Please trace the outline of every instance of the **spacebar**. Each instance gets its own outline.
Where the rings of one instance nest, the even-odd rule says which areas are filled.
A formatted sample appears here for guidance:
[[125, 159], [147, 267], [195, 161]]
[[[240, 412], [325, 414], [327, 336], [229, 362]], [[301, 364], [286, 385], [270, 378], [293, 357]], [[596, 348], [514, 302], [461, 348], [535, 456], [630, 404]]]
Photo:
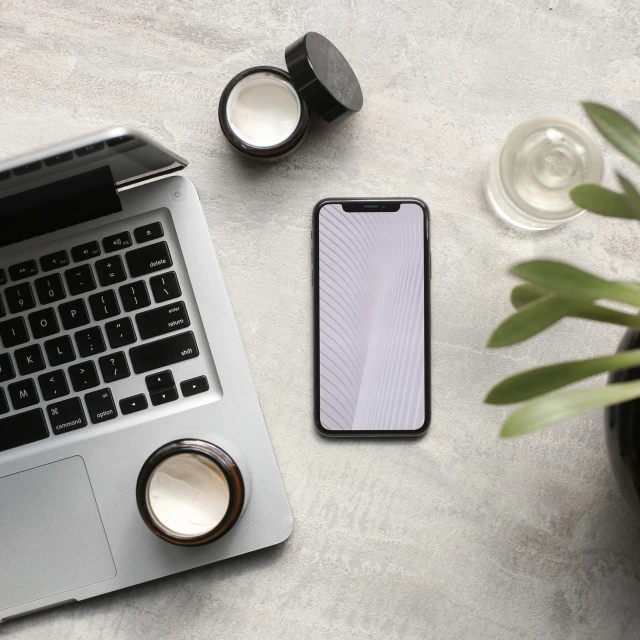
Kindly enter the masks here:
[[4, 451], [16, 447], [47, 438], [49, 435], [42, 409], [35, 409], [0, 419], [0, 451]]
[[134, 372], [138, 374], [175, 364], [198, 356], [199, 352], [195, 340], [193, 332], [189, 331], [184, 333], [131, 348], [129, 353]]

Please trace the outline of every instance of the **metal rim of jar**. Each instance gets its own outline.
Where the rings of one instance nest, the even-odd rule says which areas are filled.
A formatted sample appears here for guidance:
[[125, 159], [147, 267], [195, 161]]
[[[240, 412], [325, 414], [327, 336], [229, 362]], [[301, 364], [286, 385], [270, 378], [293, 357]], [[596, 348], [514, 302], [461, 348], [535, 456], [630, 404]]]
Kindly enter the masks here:
[[229, 81], [221, 95], [218, 111], [219, 122], [223, 133], [230, 144], [237, 150], [247, 156], [254, 158], [263, 158], [267, 159], [276, 158], [289, 152], [293, 149], [303, 140], [310, 123], [309, 108], [303, 99], [299, 96], [301, 108], [300, 119], [292, 134], [285, 140], [278, 144], [270, 147], [256, 147], [245, 142], [232, 131], [227, 115], [227, 107], [228, 99], [235, 85], [247, 76], [262, 72], [272, 73], [279, 76], [288, 82], [295, 90], [290, 74], [278, 68], [270, 66], [257, 66], [245, 70], [239, 73]]
[[[202, 440], [192, 439], [182, 439], [165, 444], [150, 455], [144, 464], [139, 474], [136, 487], [136, 496], [138, 509], [143, 520], [149, 529], [157, 536], [170, 543], [182, 546], [199, 546], [208, 544], [224, 536], [236, 523], [242, 512], [245, 499], [245, 488], [241, 471], [231, 456], [218, 446]], [[192, 453], [199, 454], [213, 461], [220, 469], [228, 483], [230, 495], [228, 508], [220, 523], [212, 530], [196, 537], [188, 538], [171, 535], [160, 526], [152, 515], [147, 503], [147, 485], [153, 472], [160, 463], [172, 456], [185, 453]]]

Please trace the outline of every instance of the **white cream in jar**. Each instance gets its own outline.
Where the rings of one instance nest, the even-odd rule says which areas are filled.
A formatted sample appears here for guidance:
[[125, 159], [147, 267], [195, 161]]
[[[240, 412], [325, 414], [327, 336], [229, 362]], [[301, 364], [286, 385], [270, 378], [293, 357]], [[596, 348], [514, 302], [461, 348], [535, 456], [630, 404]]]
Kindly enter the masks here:
[[301, 120], [302, 108], [299, 96], [291, 84], [286, 79], [269, 71], [261, 71], [246, 76], [236, 83], [226, 101], [226, 113], [229, 125], [234, 134], [245, 143], [257, 148], [269, 148], [281, 144], [291, 137]]
[[198, 453], [182, 453], [168, 457], [159, 463], [150, 476], [147, 486], [147, 504], [152, 517], [162, 529], [175, 536], [189, 538], [203, 535], [215, 529], [223, 520], [230, 504], [230, 489], [226, 478], [219, 466], [213, 461]]

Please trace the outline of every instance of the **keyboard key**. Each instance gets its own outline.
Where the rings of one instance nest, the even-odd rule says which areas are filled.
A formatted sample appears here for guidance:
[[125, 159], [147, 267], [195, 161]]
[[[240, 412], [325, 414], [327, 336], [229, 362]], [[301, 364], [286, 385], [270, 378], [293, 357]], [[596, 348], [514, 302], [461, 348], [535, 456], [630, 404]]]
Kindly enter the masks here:
[[151, 403], [155, 406], [161, 405], [170, 402], [177, 400], [179, 396], [177, 390], [174, 386], [173, 388], [166, 389], [159, 391], [151, 393], [150, 394]]
[[141, 243], [148, 242], [163, 237], [164, 234], [162, 224], [158, 221], [153, 223], [139, 227], [134, 230], [134, 235], [137, 242]]
[[135, 138], [130, 135], [125, 135], [116, 137], [107, 140], [107, 147], [114, 147], [125, 143], [132, 142]]
[[134, 278], [166, 269], [173, 265], [169, 250], [166, 242], [159, 242], [151, 245], [130, 251], [125, 254], [126, 259], [130, 274]]
[[0, 322], [0, 337], [5, 348], [10, 348], [24, 343], [29, 341], [26, 325], [23, 318], [19, 317]]
[[166, 367], [198, 356], [199, 352], [193, 333], [189, 331], [166, 338], [131, 348], [129, 354], [134, 372], [138, 374]]
[[71, 254], [74, 262], [81, 262], [101, 255], [101, 251], [97, 241], [93, 241], [73, 247], [71, 250]]
[[145, 377], [145, 382], [150, 393], [151, 393], [174, 387], [175, 387], [175, 384], [172, 372], [169, 370], [165, 370]]
[[3, 353], [5, 354], [0, 354], [0, 382], [5, 382], [14, 378], [15, 377], [15, 373], [11, 359], [9, 354]]
[[104, 249], [106, 253], [111, 253], [118, 250], [131, 247], [133, 243], [129, 232], [125, 231], [120, 233], [106, 237], [102, 241]]
[[87, 308], [83, 299], [78, 299], [62, 304], [57, 308], [60, 315], [64, 329], [70, 330], [89, 324], [90, 321]]
[[42, 169], [42, 162], [38, 161], [36, 162], [28, 163], [14, 169], [13, 172], [15, 176], [20, 176]]
[[0, 269], [0, 286], [4, 285], [7, 283], [7, 279], [6, 272], [3, 270], [5, 269]]
[[37, 404], [39, 399], [33, 379], [28, 379], [20, 380], [7, 386], [14, 410], [18, 410]]
[[101, 329], [97, 326], [81, 330], [74, 334], [80, 357], [89, 357], [105, 351], [106, 347]]
[[202, 376], [181, 382], [180, 386], [182, 394], [185, 398], [191, 396], [208, 391], [209, 389], [209, 384], [206, 376]]
[[87, 423], [85, 415], [80, 399], [76, 397], [74, 397], [47, 406], [47, 412], [53, 432], [56, 435], [81, 428], [86, 427]]
[[39, 376], [38, 381], [43, 399], [47, 401], [53, 400], [66, 395], [70, 393], [69, 387], [67, 383], [65, 373], [61, 368], [57, 370], [48, 372]]
[[98, 261], [94, 264], [98, 277], [101, 286], [106, 287], [126, 280], [127, 278], [121, 256], [113, 256]]
[[119, 348], [136, 342], [136, 337], [131, 319], [125, 316], [124, 318], [106, 323], [104, 327], [111, 348]]
[[49, 432], [46, 425], [44, 415], [41, 409], [35, 409], [23, 413], [11, 415], [4, 418], [0, 419], [0, 451], [4, 451], [49, 437]]
[[93, 361], [87, 361], [82, 363], [69, 367], [68, 372], [74, 391], [82, 391], [99, 385], [99, 381], [97, 371]]
[[154, 299], [156, 303], [162, 303], [181, 296], [181, 289], [175, 272], [171, 272], [161, 275], [155, 276], [150, 279], [150, 283]]
[[[5, 414], [9, 412], [10, 408], [8, 404], [4, 390], [0, 388], [0, 414]], [[0, 436], [1, 438], [1, 433]]]
[[82, 157], [90, 154], [95, 153], [105, 148], [104, 142], [98, 142], [76, 149], [75, 152], [78, 157]]
[[19, 313], [31, 309], [35, 307], [35, 300], [31, 286], [27, 283], [5, 288], [5, 294], [9, 310], [12, 313]]
[[96, 289], [96, 284], [91, 269], [90, 265], [83, 265], [65, 271], [65, 277], [70, 295], [74, 296], [91, 291]]
[[151, 303], [145, 282], [141, 280], [123, 286], [118, 289], [124, 310], [128, 312], [143, 308], [149, 306]]
[[145, 312], [136, 315], [136, 322], [141, 339], [147, 339], [159, 336], [168, 333], [184, 329], [190, 326], [190, 322], [184, 302], [180, 301]]
[[130, 376], [130, 371], [124, 352], [119, 352], [101, 357], [98, 361], [104, 382], [109, 383], [126, 378]]
[[50, 366], [55, 367], [72, 361], [76, 358], [74, 349], [70, 337], [65, 335], [48, 341], [44, 343], [45, 349]]
[[108, 388], [85, 394], [85, 401], [91, 422], [96, 424], [116, 418], [118, 414], [115, 406], [111, 392]]
[[57, 154], [46, 159], [44, 162], [46, 166], [53, 166], [69, 161], [73, 159], [73, 152], [67, 152], [65, 153]]
[[9, 274], [12, 281], [18, 281], [38, 274], [38, 269], [35, 260], [29, 260], [9, 267]]
[[100, 321], [110, 317], [116, 316], [120, 314], [120, 308], [114, 290], [107, 290], [89, 297], [89, 301], [93, 316], [95, 321]]
[[34, 344], [27, 347], [14, 351], [14, 356], [20, 375], [30, 375], [45, 368], [45, 364], [41, 348], [38, 344]]
[[0, 300], [0, 317], [4, 317], [6, 314], [4, 306], [1, 299]]
[[143, 410], [148, 408], [147, 400], [144, 394], [140, 394], [133, 396], [122, 399], [119, 403], [121, 411], [123, 415], [127, 415], [135, 412]]
[[58, 274], [50, 274], [52, 275], [35, 280], [34, 282], [39, 301], [42, 306], [62, 300], [66, 297], [65, 290], [63, 285], [61, 276]]
[[59, 332], [59, 327], [54, 310], [50, 307], [29, 314], [28, 318], [32, 333], [35, 339], [39, 339], [53, 335]]
[[43, 272], [46, 272], [69, 266], [70, 262], [68, 254], [66, 251], [62, 250], [57, 252], [45, 255], [40, 258], [40, 265]]
[[176, 389], [172, 372], [168, 370], [165, 371], [159, 372], [146, 377], [145, 380], [150, 395], [151, 403], [155, 406], [178, 400], [178, 393]]

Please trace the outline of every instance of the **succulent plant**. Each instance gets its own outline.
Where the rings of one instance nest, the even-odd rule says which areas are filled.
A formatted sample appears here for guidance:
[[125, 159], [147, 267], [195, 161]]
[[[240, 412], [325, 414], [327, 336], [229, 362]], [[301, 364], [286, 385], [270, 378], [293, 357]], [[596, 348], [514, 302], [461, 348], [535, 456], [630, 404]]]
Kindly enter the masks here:
[[[525, 282], [513, 288], [511, 301], [516, 311], [497, 327], [487, 345], [493, 348], [507, 347], [528, 339], [567, 317], [576, 317], [640, 330], [640, 316], [612, 308], [611, 303], [620, 303], [640, 310], [640, 282], [607, 280], [565, 263], [547, 260], [535, 260], [515, 265], [509, 272]], [[487, 404], [500, 405], [522, 403], [504, 422], [501, 432], [502, 437], [523, 435], [588, 410], [626, 402], [640, 397], [640, 380], [611, 384], [602, 387], [554, 392], [576, 382], [598, 374], [640, 366], [640, 350], [633, 350], [602, 357], [559, 363], [519, 373], [500, 382], [490, 390], [485, 400]], [[582, 184], [571, 191], [571, 199], [584, 209], [603, 216], [640, 220], [640, 193], [626, 177], [618, 173], [621, 191], [617, 192], [596, 184]], [[640, 129], [624, 115], [604, 105], [587, 102], [582, 104], [592, 123], [613, 146], [640, 166]]]

